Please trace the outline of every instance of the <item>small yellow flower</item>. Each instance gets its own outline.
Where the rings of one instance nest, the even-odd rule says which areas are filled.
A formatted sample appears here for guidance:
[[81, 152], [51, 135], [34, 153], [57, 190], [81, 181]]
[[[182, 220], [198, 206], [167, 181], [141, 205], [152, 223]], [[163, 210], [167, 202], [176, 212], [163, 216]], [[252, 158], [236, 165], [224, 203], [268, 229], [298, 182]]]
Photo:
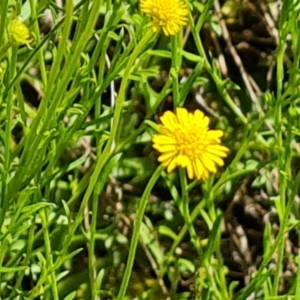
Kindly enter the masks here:
[[30, 41], [30, 32], [27, 26], [22, 22], [18, 19], [14, 19], [12, 20], [11, 20], [8, 26], [8, 31], [11, 42], [15, 45], [21, 45], [28, 44]]
[[154, 148], [158, 150], [161, 154], [158, 159], [167, 169], [168, 172], [172, 172], [177, 166], [187, 169], [187, 174], [190, 179], [207, 179], [210, 173], [217, 173], [217, 165], [222, 166], [224, 163], [222, 158], [226, 157], [229, 149], [219, 144], [224, 131], [218, 130], [209, 130], [208, 126], [210, 120], [198, 109], [194, 113], [190, 113], [184, 108], [177, 108], [175, 114], [170, 111], [166, 111], [161, 118], [162, 125], [158, 125], [159, 134], [155, 134], [152, 139]]
[[182, 26], [186, 25], [188, 21], [187, 17], [188, 13], [188, 9], [186, 5], [183, 0], [140, 0], [140, 10], [145, 13], [149, 15], [153, 18], [152, 23], [153, 31], [155, 32], [162, 29], [165, 35], [169, 36], [170, 35], [174, 35], [179, 32]]

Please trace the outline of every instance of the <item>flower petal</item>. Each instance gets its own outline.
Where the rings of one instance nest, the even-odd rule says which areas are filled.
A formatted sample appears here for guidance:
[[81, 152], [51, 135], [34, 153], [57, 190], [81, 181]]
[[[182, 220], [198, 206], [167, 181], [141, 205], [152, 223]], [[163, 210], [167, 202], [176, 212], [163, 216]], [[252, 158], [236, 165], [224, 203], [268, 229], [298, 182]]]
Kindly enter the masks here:
[[205, 164], [205, 168], [207, 168], [210, 172], [215, 173], [216, 173], [216, 168], [215, 164], [207, 154], [208, 153], [203, 153], [202, 158], [202, 162], [204, 166]]
[[219, 156], [213, 155], [207, 152], [205, 155], [208, 157], [206, 158], [208, 158], [215, 163], [220, 166], [223, 166], [224, 164], [224, 162]]
[[165, 145], [157, 144], [153, 144], [153, 147], [158, 150], [158, 151], [162, 153], [163, 152], [174, 152], [176, 149], [174, 145]]
[[196, 159], [194, 163], [194, 167], [196, 176], [197, 179], [201, 179], [204, 169], [204, 167], [200, 159]]
[[203, 112], [199, 110], [195, 110], [194, 115], [194, 119], [198, 121], [198, 122], [202, 124], [204, 116]]
[[152, 142], [156, 144], [167, 144], [165, 145], [169, 144], [173, 145], [177, 143], [176, 142], [174, 138], [172, 137], [160, 134], [154, 134], [152, 138]]
[[181, 108], [176, 108], [176, 114], [179, 121], [182, 126], [187, 126], [189, 123], [189, 118], [187, 110], [185, 108], [179, 107]]
[[161, 162], [169, 161], [171, 158], [176, 156], [176, 152], [167, 152], [163, 154], [158, 157], [158, 161]]
[[167, 172], [169, 173], [173, 171], [177, 165], [176, 158], [175, 156], [170, 162], [167, 168]]
[[193, 165], [191, 161], [190, 160], [187, 166], [187, 169], [188, 177], [192, 180], [194, 177], [195, 172], [194, 171]]
[[182, 168], [186, 168], [188, 164], [189, 160], [187, 156], [183, 155], [179, 155], [177, 160], [178, 162], [178, 166], [179, 164]]
[[208, 133], [208, 137], [211, 139], [218, 139], [223, 136], [224, 132], [223, 134], [223, 131], [219, 130], [210, 130]]
[[227, 151], [228, 153], [229, 149], [223, 146], [219, 145], [209, 145], [208, 147], [207, 145], [206, 151], [209, 153], [216, 155], [216, 156], [225, 157], [227, 156]]
[[178, 123], [178, 119], [177, 118], [174, 114], [174, 113], [170, 111], [166, 111], [163, 116], [160, 117], [160, 119], [163, 125], [170, 130], [175, 129]]

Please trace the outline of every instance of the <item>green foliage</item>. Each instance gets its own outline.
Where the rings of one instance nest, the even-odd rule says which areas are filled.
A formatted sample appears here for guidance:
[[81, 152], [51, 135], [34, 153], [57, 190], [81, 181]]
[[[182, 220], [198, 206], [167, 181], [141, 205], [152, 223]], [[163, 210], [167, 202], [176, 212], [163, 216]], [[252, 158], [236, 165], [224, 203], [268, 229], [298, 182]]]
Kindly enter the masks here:
[[[280, 11], [275, 1], [187, 1], [190, 12], [188, 26], [175, 36], [167, 37], [160, 33], [153, 33], [148, 18], [139, 12], [138, 1], [67, 0], [61, 6], [60, 1], [1, 0], [0, 8], [0, 299], [119, 299], [206, 299], [210, 300], [281, 299], [300, 299], [299, 242], [299, 155], [300, 116], [299, 85], [300, 42], [299, 29], [299, 1], [283, 1]], [[152, 148], [151, 135], [158, 130], [159, 118], [165, 110], [171, 110], [177, 106], [184, 106], [190, 110], [201, 109], [211, 120], [210, 127], [224, 130], [224, 143], [231, 151], [223, 168], [204, 182], [188, 181], [183, 169], [168, 174], [157, 161], [157, 154]], [[30, 36], [17, 36], [19, 43], [12, 43], [10, 23], [22, 27], [20, 34], [30, 31]]]

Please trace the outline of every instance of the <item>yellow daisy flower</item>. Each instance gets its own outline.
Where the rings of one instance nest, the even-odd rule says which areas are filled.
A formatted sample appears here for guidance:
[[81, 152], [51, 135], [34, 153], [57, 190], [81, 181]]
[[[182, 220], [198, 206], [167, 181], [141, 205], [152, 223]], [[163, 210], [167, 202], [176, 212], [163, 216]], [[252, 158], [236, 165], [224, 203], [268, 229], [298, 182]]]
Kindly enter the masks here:
[[160, 118], [162, 125], [158, 125], [159, 134], [155, 134], [152, 139], [154, 148], [158, 150], [161, 154], [158, 159], [167, 169], [168, 172], [172, 172], [177, 166], [187, 169], [187, 174], [190, 179], [208, 179], [209, 173], [217, 173], [217, 166], [223, 166], [224, 162], [222, 158], [226, 157], [229, 150], [227, 147], [220, 145], [221, 141], [220, 139], [223, 135], [223, 131], [219, 130], [209, 130], [208, 126], [210, 120], [198, 109], [194, 113], [190, 113], [184, 108], [177, 108], [175, 114], [170, 111], [166, 111]]
[[188, 21], [187, 17], [188, 13], [188, 8], [183, 0], [140, 0], [140, 10], [145, 13], [152, 17], [152, 23], [153, 31], [156, 32], [160, 29], [162, 29], [165, 35], [169, 36], [170, 35], [174, 35], [179, 32], [182, 26], [186, 25]]

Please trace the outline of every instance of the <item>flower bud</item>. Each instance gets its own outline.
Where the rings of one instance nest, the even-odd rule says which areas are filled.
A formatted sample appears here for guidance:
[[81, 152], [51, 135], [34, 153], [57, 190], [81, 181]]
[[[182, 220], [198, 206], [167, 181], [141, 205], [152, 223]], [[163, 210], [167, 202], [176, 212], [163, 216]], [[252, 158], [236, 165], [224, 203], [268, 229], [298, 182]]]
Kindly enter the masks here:
[[22, 22], [18, 19], [14, 19], [9, 22], [8, 29], [9, 39], [13, 45], [21, 45], [28, 44], [30, 41], [30, 32], [27, 26]]

